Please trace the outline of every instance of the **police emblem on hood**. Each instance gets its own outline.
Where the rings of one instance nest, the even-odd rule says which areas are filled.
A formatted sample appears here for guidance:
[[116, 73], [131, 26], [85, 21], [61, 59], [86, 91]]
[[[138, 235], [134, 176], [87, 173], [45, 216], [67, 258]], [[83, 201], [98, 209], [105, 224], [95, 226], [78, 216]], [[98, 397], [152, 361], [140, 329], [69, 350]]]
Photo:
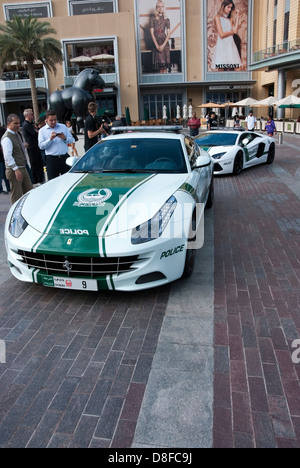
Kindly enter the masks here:
[[105, 202], [109, 199], [111, 198], [112, 194], [111, 190], [107, 189], [90, 189], [78, 195], [77, 200], [74, 204], [73, 206], [84, 207], [95, 207], [104, 206]]

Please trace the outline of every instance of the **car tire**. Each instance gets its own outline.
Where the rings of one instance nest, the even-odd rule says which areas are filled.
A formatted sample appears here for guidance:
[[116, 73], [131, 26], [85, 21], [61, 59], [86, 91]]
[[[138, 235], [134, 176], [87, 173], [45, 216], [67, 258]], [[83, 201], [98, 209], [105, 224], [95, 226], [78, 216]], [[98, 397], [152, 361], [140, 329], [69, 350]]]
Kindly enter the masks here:
[[236, 156], [234, 161], [233, 170], [233, 175], [237, 176], [240, 175], [243, 169], [243, 153], [240, 151], [239, 151]]
[[213, 206], [214, 200], [214, 177], [212, 176], [209, 192], [209, 193], [205, 208], [209, 209]]
[[272, 142], [269, 148], [268, 155], [266, 163], [268, 164], [272, 164], [274, 162], [275, 156], [275, 144], [273, 143]]
[[182, 276], [182, 278], [188, 278], [192, 275], [194, 268], [195, 261], [196, 255], [196, 249], [187, 249], [186, 252], [186, 256], [184, 270]]
[[[182, 276], [182, 278], [188, 278], [192, 275], [194, 268], [195, 261], [196, 255], [196, 249], [188, 248], [186, 250], [186, 255], [184, 268]], [[190, 235], [187, 244], [187, 248], [190, 242], [196, 242], [196, 211], [194, 211], [192, 220], [190, 228]]]

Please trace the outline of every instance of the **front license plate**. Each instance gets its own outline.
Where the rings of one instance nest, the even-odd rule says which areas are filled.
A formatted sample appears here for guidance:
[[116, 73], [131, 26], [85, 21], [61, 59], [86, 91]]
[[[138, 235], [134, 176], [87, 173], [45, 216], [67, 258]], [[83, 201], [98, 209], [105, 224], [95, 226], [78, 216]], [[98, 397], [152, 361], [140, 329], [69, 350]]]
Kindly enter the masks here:
[[98, 291], [98, 285], [97, 280], [86, 279], [70, 278], [52, 277], [43, 277], [43, 285], [45, 286], [65, 289], [82, 290], [94, 291]]

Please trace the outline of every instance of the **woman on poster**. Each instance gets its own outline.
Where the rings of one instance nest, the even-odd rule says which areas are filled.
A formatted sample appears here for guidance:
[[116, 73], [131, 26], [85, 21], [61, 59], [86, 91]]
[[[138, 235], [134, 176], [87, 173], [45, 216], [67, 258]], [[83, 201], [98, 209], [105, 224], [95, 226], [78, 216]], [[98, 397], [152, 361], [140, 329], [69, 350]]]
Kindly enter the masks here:
[[241, 66], [241, 59], [240, 54], [234, 39], [237, 37], [239, 26], [239, 13], [237, 12], [234, 20], [232, 14], [235, 9], [234, 1], [230, 0], [223, 0], [220, 10], [214, 19], [218, 35], [218, 38], [213, 59], [212, 68], [220, 70], [233, 71]]
[[150, 32], [154, 45], [152, 55], [152, 63], [154, 71], [158, 73], [167, 73], [171, 65], [170, 60], [170, 48], [169, 44], [170, 34], [170, 21], [167, 17], [166, 13], [165, 4], [162, 0], [158, 0], [156, 4], [156, 9], [155, 16], [151, 17], [150, 24]]

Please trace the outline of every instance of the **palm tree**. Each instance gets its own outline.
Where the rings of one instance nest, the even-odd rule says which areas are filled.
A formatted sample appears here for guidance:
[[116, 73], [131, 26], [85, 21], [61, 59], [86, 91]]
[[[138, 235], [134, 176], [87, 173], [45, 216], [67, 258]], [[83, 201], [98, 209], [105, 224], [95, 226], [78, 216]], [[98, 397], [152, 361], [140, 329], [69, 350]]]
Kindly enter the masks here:
[[61, 48], [61, 44], [57, 39], [48, 36], [56, 34], [56, 30], [52, 28], [50, 23], [42, 21], [31, 17], [23, 18], [16, 16], [11, 20], [7, 21], [5, 25], [0, 25], [0, 31], [4, 32], [0, 36], [0, 69], [3, 69], [10, 62], [15, 61], [28, 70], [31, 88], [31, 94], [34, 114], [36, 121], [39, 115], [37, 93], [35, 77], [34, 64], [37, 60], [41, 61], [48, 71], [56, 74], [56, 64], [61, 64], [63, 60]]

